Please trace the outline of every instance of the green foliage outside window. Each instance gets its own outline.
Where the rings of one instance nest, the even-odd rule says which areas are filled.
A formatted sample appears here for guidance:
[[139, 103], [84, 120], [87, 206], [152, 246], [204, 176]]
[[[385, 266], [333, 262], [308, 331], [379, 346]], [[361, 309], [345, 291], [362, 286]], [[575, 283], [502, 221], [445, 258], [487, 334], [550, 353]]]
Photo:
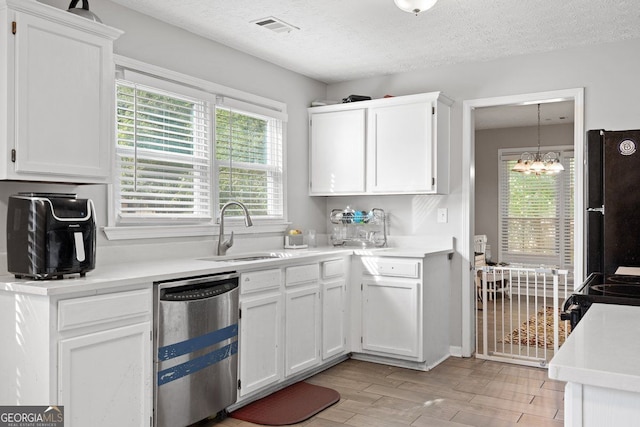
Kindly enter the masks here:
[[[282, 193], [282, 121], [275, 119], [213, 105], [203, 99], [192, 98], [124, 81], [117, 81], [117, 141], [116, 145], [119, 180], [118, 193], [121, 218], [148, 219], [180, 219], [211, 220], [227, 201], [236, 200], [244, 203], [253, 217], [283, 218]], [[210, 139], [210, 131], [213, 127], [210, 108], [215, 108], [215, 136]], [[240, 215], [241, 211], [231, 208], [228, 215]], [[212, 199], [217, 195], [218, 206], [213, 206]], [[216, 154], [213, 160], [210, 154], [213, 148]]]
[[[217, 173], [219, 196], [219, 209], [230, 200], [242, 201], [247, 207], [253, 216], [269, 216], [269, 189], [273, 182], [274, 167], [269, 164], [269, 150], [271, 142], [269, 138], [269, 121], [261, 118], [236, 112], [225, 108], [217, 108], [216, 113], [216, 159], [219, 165]], [[235, 210], [236, 216], [241, 214], [240, 210]]]
[[511, 171], [517, 160], [508, 160], [503, 163], [503, 173], [507, 174], [504, 189], [501, 183], [501, 228], [502, 238], [500, 243], [503, 261], [539, 265], [555, 265], [562, 268], [570, 268], [573, 264], [573, 219], [574, 196], [574, 157], [566, 157], [565, 171], [557, 175], [528, 175]]
[[193, 161], [195, 157], [205, 157], [209, 154], [197, 146], [196, 123], [202, 120], [202, 104], [170, 95], [161, 94], [124, 84], [117, 84], [117, 146], [119, 153], [120, 193], [121, 209], [129, 215], [170, 217], [184, 215], [199, 215], [204, 201], [199, 200], [194, 189], [199, 186], [208, 185], [207, 169]]

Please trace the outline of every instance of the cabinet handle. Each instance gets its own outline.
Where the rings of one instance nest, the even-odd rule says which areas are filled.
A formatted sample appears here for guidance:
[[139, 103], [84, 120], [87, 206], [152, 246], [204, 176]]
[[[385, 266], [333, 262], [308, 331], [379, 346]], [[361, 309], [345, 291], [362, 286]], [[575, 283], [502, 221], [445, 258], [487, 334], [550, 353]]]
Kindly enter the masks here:
[[15, 35], [17, 31], [17, 25], [16, 21], [12, 21], [12, 34]]
[[13, 149], [11, 151], [11, 160], [14, 164], [16, 161], [16, 151], [17, 150]]

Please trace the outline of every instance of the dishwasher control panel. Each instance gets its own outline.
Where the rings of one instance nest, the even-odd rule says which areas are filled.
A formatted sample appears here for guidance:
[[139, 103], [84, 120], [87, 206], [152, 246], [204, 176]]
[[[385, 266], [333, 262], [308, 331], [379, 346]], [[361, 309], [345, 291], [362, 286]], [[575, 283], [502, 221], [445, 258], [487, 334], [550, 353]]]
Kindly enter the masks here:
[[206, 286], [198, 285], [187, 285], [180, 287], [164, 289], [161, 293], [160, 300], [167, 301], [185, 301], [203, 299], [218, 296], [234, 289], [238, 287], [237, 281], [236, 283], [226, 283]]

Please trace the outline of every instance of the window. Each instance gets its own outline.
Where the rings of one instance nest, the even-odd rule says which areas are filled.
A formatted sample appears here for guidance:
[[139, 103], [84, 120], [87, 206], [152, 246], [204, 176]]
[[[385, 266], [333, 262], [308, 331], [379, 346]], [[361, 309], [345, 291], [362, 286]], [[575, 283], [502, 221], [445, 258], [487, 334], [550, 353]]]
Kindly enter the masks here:
[[216, 179], [218, 183], [218, 211], [227, 201], [234, 200], [243, 202], [251, 214], [253, 218], [279, 219], [283, 217], [282, 122], [279, 120], [224, 106], [216, 106], [216, 137], [215, 141], [216, 162]]
[[208, 221], [212, 218], [210, 165], [211, 161], [210, 138], [210, 105], [205, 101], [121, 80], [116, 82], [117, 104], [117, 119], [116, 164], [118, 172], [118, 216], [122, 222], [141, 222], [146, 221], [165, 222], [172, 220]]
[[499, 209], [499, 242], [500, 260], [505, 262], [525, 264], [555, 266], [570, 269], [573, 265], [573, 242], [574, 170], [574, 162], [573, 153], [569, 147], [556, 148], [559, 152], [565, 171], [557, 175], [526, 175], [511, 171], [521, 153], [514, 150], [500, 150]]
[[[116, 79], [116, 155], [117, 179], [114, 188], [117, 225], [165, 225], [212, 224], [223, 204], [231, 200], [243, 201], [254, 220], [280, 222], [284, 221], [283, 172], [283, 125], [285, 114], [267, 107], [211, 94], [212, 93], [126, 70], [123, 79]], [[230, 209], [226, 215], [232, 216], [241, 212]]]

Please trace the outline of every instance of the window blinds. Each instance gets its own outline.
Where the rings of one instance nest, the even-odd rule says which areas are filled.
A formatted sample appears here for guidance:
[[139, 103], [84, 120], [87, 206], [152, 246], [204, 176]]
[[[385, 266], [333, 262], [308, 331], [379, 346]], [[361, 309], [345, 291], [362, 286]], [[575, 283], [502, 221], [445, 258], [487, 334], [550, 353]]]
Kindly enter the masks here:
[[[218, 210], [228, 201], [235, 200], [243, 202], [254, 218], [273, 219], [283, 219], [283, 123], [280, 119], [237, 109], [223, 104], [216, 107], [216, 135], [215, 142], [216, 162], [216, 176], [219, 191]], [[236, 211], [235, 215], [240, 215], [240, 211]]]
[[134, 220], [211, 220], [212, 191], [210, 170], [211, 164], [210, 142], [211, 136], [211, 104], [204, 100], [118, 79], [116, 83], [117, 113], [116, 167], [119, 179], [117, 183], [117, 196], [119, 200], [119, 217], [121, 221]]
[[519, 156], [513, 152], [501, 155], [499, 193], [499, 257], [502, 262], [555, 266], [568, 269], [573, 263], [573, 152], [563, 150], [561, 157], [566, 170], [558, 175], [527, 175], [511, 171]]
[[[211, 222], [226, 201], [236, 200], [244, 203], [254, 219], [284, 220], [284, 146], [284, 124], [287, 118], [286, 110], [262, 103], [256, 104], [215, 95], [188, 85], [125, 69], [121, 73], [122, 79], [116, 79], [117, 103], [117, 134], [116, 147], [118, 179], [114, 191], [119, 223], [152, 223], [171, 224], [177, 222]], [[241, 213], [230, 208], [229, 216]]]

